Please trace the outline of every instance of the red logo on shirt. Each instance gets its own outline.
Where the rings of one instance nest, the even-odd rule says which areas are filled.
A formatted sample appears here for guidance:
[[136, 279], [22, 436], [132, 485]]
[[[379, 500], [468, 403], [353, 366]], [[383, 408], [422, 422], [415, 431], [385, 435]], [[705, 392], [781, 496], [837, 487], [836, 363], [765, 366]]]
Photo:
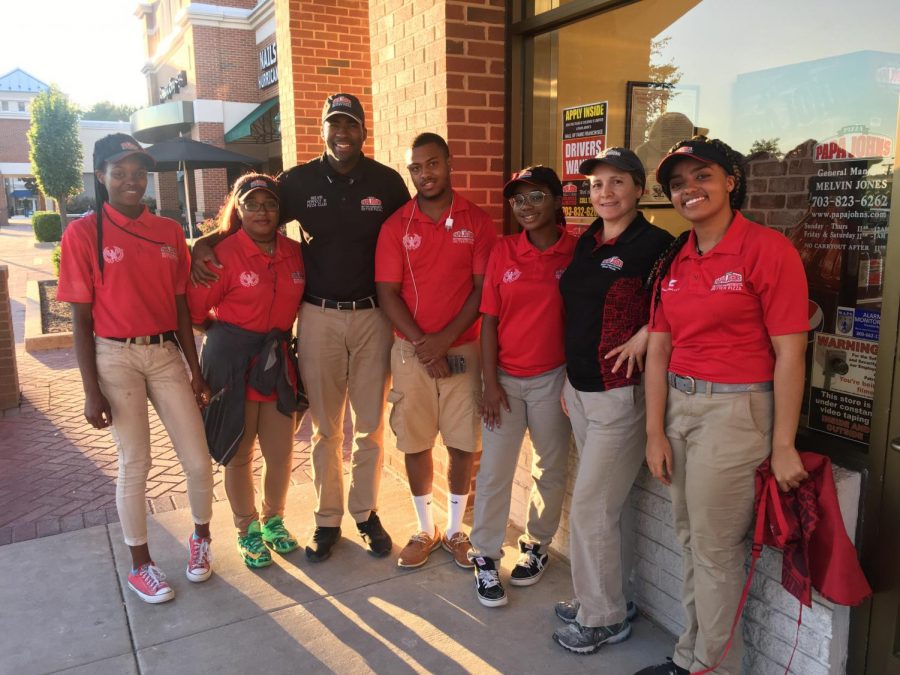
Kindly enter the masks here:
[[117, 263], [123, 260], [125, 255], [124, 251], [121, 247], [115, 246], [109, 246], [103, 248], [103, 255], [104, 261], [110, 264]]
[[502, 279], [503, 283], [513, 283], [521, 277], [522, 273], [518, 268], [513, 267], [506, 270], [503, 275]]
[[408, 234], [403, 237], [402, 242], [404, 246], [407, 250], [415, 250], [419, 248], [421, 244], [422, 238], [419, 234], [414, 233], [412, 234]]
[[601, 261], [601, 268], [608, 269], [614, 271], [619, 271], [623, 268], [624, 264], [623, 260], [617, 256], [612, 256]]
[[461, 244], [474, 245], [475, 241], [475, 236], [473, 231], [466, 229], [461, 229], [454, 232], [452, 236], [454, 244]]
[[305, 280], [305, 279], [302, 273], [298, 271], [295, 271], [291, 273], [292, 282], [296, 284], [302, 284]]
[[177, 260], [177, 250], [175, 247], [168, 245], [162, 245], [160, 250], [162, 258], [166, 259]]
[[557, 269], [554, 273], [556, 280], [560, 280], [564, 273], [566, 269], [567, 268], [559, 268], [561, 269]]
[[727, 272], [727, 273], [715, 279], [710, 290], [713, 291], [739, 291], [743, 290], [743, 278], [742, 274], [735, 272]]
[[246, 271], [241, 273], [239, 277], [240, 282], [242, 286], [247, 287], [252, 287], [256, 286], [259, 282], [259, 276], [254, 272], [250, 271]]
[[371, 196], [361, 200], [361, 211], [373, 211], [382, 212], [383, 208], [382, 201], [375, 197]]
[[677, 279], [670, 279], [667, 284], [662, 286], [661, 289], [662, 292], [674, 292], [680, 290], [677, 286]]

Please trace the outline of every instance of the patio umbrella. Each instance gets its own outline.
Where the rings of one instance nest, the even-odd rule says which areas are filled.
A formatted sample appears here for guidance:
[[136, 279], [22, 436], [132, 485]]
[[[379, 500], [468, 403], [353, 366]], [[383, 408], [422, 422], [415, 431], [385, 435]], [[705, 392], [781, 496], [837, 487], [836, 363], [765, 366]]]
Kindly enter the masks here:
[[157, 143], [145, 149], [156, 160], [156, 171], [164, 172], [182, 170], [185, 177], [185, 193], [188, 228], [191, 241], [193, 241], [193, 233], [192, 210], [190, 202], [190, 176], [193, 169], [214, 168], [227, 168], [237, 166], [252, 167], [260, 164], [262, 160], [188, 138], [180, 137]]

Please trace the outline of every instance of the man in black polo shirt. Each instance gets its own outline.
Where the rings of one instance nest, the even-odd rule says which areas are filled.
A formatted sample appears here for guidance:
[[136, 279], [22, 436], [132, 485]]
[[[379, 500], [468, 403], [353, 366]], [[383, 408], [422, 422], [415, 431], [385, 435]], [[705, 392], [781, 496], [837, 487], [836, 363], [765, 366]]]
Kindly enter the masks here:
[[[343, 419], [348, 395], [354, 423], [354, 438], [348, 508], [372, 554], [380, 557], [389, 554], [392, 544], [377, 515], [377, 499], [383, 460], [383, 412], [390, 370], [390, 351], [393, 342], [391, 324], [377, 305], [374, 277], [375, 249], [382, 222], [411, 198], [402, 177], [395, 171], [361, 154], [367, 134], [364, 111], [357, 97], [340, 92], [327, 98], [322, 115], [323, 155], [280, 174], [282, 222], [296, 220], [300, 223], [306, 286], [299, 327], [299, 354], [301, 373], [309, 400], [313, 431], [312, 461], [317, 500], [315, 533], [306, 546], [307, 559], [316, 562], [327, 559], [341, 534], [340, 525], [344, 511], [343, 486]], [[194, 247], [195, 269], [211, 256], [201, 248]]]

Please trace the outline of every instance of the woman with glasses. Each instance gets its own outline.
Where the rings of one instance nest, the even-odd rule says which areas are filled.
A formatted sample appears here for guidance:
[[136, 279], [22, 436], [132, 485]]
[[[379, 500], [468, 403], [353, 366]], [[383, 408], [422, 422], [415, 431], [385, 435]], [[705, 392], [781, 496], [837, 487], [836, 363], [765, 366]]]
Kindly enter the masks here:
[[470, 556], [475, 565], [477, 599], [485, 606], [502, 606], [508, 601], [497, 571], [508, 520], [514, 475], [525, 432], [529, 432], [534, 448], [532, 464], [533, 484], [525, 531], [518, 541], [520, 555], [512, 571], [509, 583], [515, 586], [533, 585], [541, 578], [548, 562], [548, 548], [558, 528], [565, 493], [571, 428], [559, 402], [565, 374], [562, 301], [558, 289], [559, 279], [571, 259], [575, 239], [567, 234], [561, 208], [562, 186], [557, 174], [549, 167], [533, 166], [516, 173], [503, 189], [523, 232], [503, 238], [492, 250], [483, 286], [481, 344], [483, 364], [483, 452], [476, 484], [475, 509]]
[[[222, 266], [211, 286], [191, 286], [188, 295], [192, 321], [207, 333], [201, 357], [202, 371], [214, 394], [204, 417], [210, 451], [214, 459], [225, 466], [225, 489], [232, 509], [240, 555], [249, 568], [261, 568], [273, 564], [269, 548], [283, 555], [296, 549], [299, 543], [284, 525], [283, 516], [292, 467], [294, 417], [300, 395], [299, 376], [291, 332], [298, 313], [305, 280], [299, 244], [279, 233], [279, 187], [273, 178], [260, 174], [247, 174], [237, 180], [219, 215], [219, 231], [230, 235], [216, 246], [216, 255]], [[256, 507], [253, 471], [254, 445], [258, 439], [265, 466], [261, 477], [262, 513]]]
[[573, 259], [559, 283], [565, 307], [565, 348], [567, 371], [564, 398], [574, 433], [579, 460], [569, 516], [572, 578], [575, 598], [556, 604], [556, 615], [568, 625], [556, 631], [553, 639], [564, 648], [575, 653], [593, 653], [603, 645], [621, 642], [629, 637], [636, 606], [627, 600], [631, 553], [630, 528], [620, 526], [628, 496], [643, 459], [645, 410], [641, 374], [647, 342], [650, 294], [645, 285], [654, 264], [674, 237], [649, 223], [637, 208], [647, 182], [642, 162], [632, 150], [614, 147], [581, 164], [579, 171], [590, 179], [590, 199], [598, 217], [577, 241]]

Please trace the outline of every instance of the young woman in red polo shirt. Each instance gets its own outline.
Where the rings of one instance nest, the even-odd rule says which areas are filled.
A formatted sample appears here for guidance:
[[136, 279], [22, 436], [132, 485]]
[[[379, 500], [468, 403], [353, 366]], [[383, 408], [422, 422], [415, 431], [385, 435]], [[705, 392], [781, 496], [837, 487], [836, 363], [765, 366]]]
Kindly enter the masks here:
[[561, 207], [562, 185], [554, 170], [537, 165], [516, 173], [503, 189], [523, 232], [503, 238], [492, 250], [483, 286], [481, 342], [484, 388], [482, 410], [484, 425], [482, 433], [483, 454], [476, 484], [474, 527], [470, 536], [478, 600], [487, 607], [507, 604], [507, 597], [499, 578], [498, 568], [509, 515], [513, 479], [525, 432], [529, 432], [534, 448], [532, 467], [533, 484], [525, 532], [519, 539], [520, 556], [510, 575], [511, 585], [529, 586], [541, 579], [548, 561], [547, 549], [558, 528], [566, 485], [571, 428], [559, 401], [565, 374], [562, 301], [558, 289], [559, 279], [571, 259], [575, 239], [567, 234]]
[[697, 671], [737, 675], [741, 665], [741, 631], [738, 625], [730, 648], [726, 647], [744, 583], [745, 537], [752, 519], [755, 468], [768, 457], [781, 490], [795, 489], [807, 475], [794, 445], [802, 398], [808, 321], [806, 279], [798, 253], [782, 234], [747, 220], [738, 210], [745, 196], [746, 184], [742, 157], [721, 141], [697, 137], [677, 144], [657, 167], [657, 179], [677, 212], [689, 221], [692, 228], [676, 240], [657, 269], [645, 378], [647, 402], [647, 464], [654, 477], [671, 487], [675, 531], [683, 548], [685, 629], [676, 646], [673, 660], [639, 671], [643, 675], [680, 675]]
[[[63, 241], [57, 299], [72, 303], [75, 349], [85, 391], [85, 418], [96, 428], [111, 427], [118, 453], [116, 504], [126, 544], [130, 547], [132, 566], [126, 584], [146, 603], [159, 603], [174, 599], [174, 592], [151, 557], [147, 543], [146, 483], [151, 463], [151, 454], [147, 399], [151, 401], [169, 435], [187, 479], [187, 492], [195, 529], [188, 543], [190, 552], [186, 575], [191, 582], [205, 581], [211, 575], [209, 522], [212, 514], [212, 474], [199, 407], [209, 399], [209, 391], [200, 372], [185, 294], [190, 262], [182, 228], [177, 222], [150, 214], [142, 202], [153, 160], [129, 135], [115, 134], [99, 139], [94, 148], [95, 189], [98, 203], [96, 212], [67, 226]], [[185, 359], [192, 375], [186, 376]]]
[[580, 165], [579, 170], [590, 179], [590, 199], [598, 217], [577, 242], [573, 258], [560, 283], [566, 314], [565, 336], [567, 377], [563, 390], [579, 456], [569, 516], [570, 550], [574, 599], [557, 603], [555, 614], [567, 624], [552, 635], [556, 643], [572, 652], [586, 654], [629, 638], [636, 607], [628, 601], [633, 543], [630, 527], [621, 525], [628, 512], [627, 499], [644, 457], [644, 396], [640, 370], [646, 349], [650, 294], [645, 285], [655, 263], [674, 238], [668, 233], [649, 223], [637, 209], [646, 181], [642, 162], [632, 150], [614, 146]]
[[[269, 548], [283, 555], [297, 549], [298, 542], [285, 526], [283, 519], [292, 466], [295, 419], [300, 393], [296, 354], [290, 335], [298, 313], [305, 282], [300, 245], [279, 233], [279, 187], [273, 178], [262, 174], [240, 176], [219, 215], [220, 231], [228, 235], [214, 250], [223, 267], [217, 270], [218, 278], [209, 285], [190, 286], [188, 294], [192, 320], [207, 332], [201, 357], [202, 371], [215, 394], [204, 415], [210, 450], [215, 460], [225, 465], [225, 486], [237, 531], [237, 546], [244, 562], [250, 568], [263, 568], [273, 563]], [[253, 471], [254, 448], [258, 438], [265, 465], [261, 479], [262, 513], [256, 507]]]

